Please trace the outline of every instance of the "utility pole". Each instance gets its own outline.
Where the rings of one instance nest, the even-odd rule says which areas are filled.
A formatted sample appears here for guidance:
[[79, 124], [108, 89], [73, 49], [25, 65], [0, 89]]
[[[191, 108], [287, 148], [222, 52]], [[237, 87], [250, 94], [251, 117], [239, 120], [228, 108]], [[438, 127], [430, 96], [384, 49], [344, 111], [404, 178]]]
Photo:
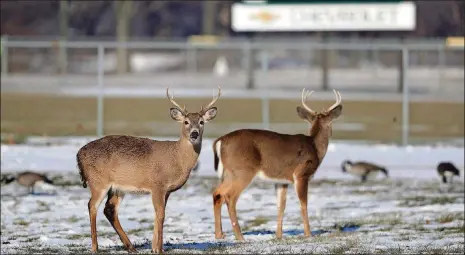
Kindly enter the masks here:
[[[126, 42], [129, 37], [131, 17], [132, 17], [132, 0], [121, 0], [119, 1], [115, 1], [116, 15], [117, 21], [116, 30], [117, 42], [119, 43]], [[126, 47], [122, 47], [118, 46], [117, 49], [117, 74], [123, 74], [128, 72], [129, 66], [129, 59]]]

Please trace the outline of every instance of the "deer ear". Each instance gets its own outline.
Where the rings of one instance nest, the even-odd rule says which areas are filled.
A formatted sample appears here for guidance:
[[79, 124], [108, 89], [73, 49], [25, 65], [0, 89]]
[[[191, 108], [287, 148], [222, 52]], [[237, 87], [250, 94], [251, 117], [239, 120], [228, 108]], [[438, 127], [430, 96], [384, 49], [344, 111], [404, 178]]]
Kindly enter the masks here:
[[331, 109], [330, 115], [332, 119], [332, 120], [336, 119], [341, 115], [342, 111], [342, 105], [340, 105], [338, 106], [332, 110]]
[[212, 120], [216, 117], [217, 113], [217, 109], [216, 107], [212, 107], [210, 108], [206, 111], [205, 112], [202, 117], [203, 117], [204, 121], [207, 122]]
[[314, 120], [315, 116], [311, 113], [305, 109], [299, 106], [297, 106], [297, 113], [300, 118], [309, 122], [312, 122]]
[[175, 108], [170, 108], [170, 115], [173, 120], [180, 122], [182, 122], [184, 118], [184, 115], [179, 109]]

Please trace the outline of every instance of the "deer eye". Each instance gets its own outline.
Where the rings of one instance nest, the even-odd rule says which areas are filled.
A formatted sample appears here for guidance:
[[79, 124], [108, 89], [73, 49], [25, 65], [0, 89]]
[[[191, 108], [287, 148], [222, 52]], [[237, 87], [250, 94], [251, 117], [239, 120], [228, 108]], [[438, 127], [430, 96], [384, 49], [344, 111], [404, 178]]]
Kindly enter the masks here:
[[199, 123], [200, 125], [204, 125], [204, 121], [202, 119]]
[[184, 121], [185, 126], [186, 125], [189, 125], [189, 122], [188, 121]]

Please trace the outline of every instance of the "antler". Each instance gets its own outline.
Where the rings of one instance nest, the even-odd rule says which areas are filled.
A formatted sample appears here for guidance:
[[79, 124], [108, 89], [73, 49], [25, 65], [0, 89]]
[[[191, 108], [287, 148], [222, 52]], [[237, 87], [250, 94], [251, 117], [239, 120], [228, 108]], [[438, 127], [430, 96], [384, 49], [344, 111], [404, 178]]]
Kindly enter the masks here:
[[311, 113], [315, 115], [318, 114], [308, 106], [307, 106], [305, 102], [307, 97], [311, 95], [314, 92], [312, 91], [306, 91], [305, 87], [302, 92], [302, 104], [305, 109]]
[[204, 106], [201, 107], [201, 112], [208, 110], [219, 98], [221, 94], [221, 89], [219, 85], [218, 87], [218, 93], [216, 97], [213, 97], [213, 99], [208, 105]]
[[186, 113], [186, 109], [185, 105], [184, 107], [181, 107], [178, 103], [177, 104], [174, 100], [173, 96], [170, 96], [169, 93], [169, 86], [166, 91], [166, 94], [170, 102], [180, 110], [185, 113]]
[[339, 92], [333, 89], [334, 94], [335, 92], [336, 98], [336, 102], [330, 107], [329, 107], [327, 111], [328, 111], [328, 112], [332, 110], [341, 104], [342, 101], [341, 96]]

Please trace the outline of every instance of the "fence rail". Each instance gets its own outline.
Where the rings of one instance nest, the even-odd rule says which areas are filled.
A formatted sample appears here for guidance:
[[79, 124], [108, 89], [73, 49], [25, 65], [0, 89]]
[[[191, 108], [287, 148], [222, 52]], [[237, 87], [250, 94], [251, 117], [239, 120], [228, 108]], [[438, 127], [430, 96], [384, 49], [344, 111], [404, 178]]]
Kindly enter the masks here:
[[[230, 97], [252, 97], [260, 100], [262, 128], [270, 128], [272, 107], [270, 101], [278, 100], [291, 90], [297, 91], [305, 87], [326, 92], [333, 88], [344, 91], [346, 95], [365, 93], [356, 100], [381, 101], [388, 98], [401, 103], [401, 140], [404, 145], [408, 144], [411, 131], [411, 103], [416, 102], [425, 102], [440, 98], [463, 105], [464, 76], [463, 71], [464, 66], [463, 47], [449, 47], [445, 43], [436, 41], [414, 42], [364, 42], [272, 41], [237, 40], [212, 43], [134, 41], [128, 42], [98, 41], [22, 40], [5, 37], [2, 41], [1, 51], [2, 91], [52, 92], [67, 96], [86, 95], [96, 99], [96, 132], [98, 136], [104, 135], [105, 99], [111, 99], [107, 89], [119, 88], [122, 92], [119, 97], [131, 98], [131, 90], [145, 94], [159, 91], [167, 85], [193, 89], [193, 95], [183, 94], [191, 98], [205, 95], [195, 90], [221, 84], [226, 91], [230, 91]], [[463, 126], [463, 114], [457, 121], [454, 125]], [[389, 92], [380, 94], [367, 94], [367, 92]], [[329, 98], [330, 94], [325, 92], [325, 97]]]

